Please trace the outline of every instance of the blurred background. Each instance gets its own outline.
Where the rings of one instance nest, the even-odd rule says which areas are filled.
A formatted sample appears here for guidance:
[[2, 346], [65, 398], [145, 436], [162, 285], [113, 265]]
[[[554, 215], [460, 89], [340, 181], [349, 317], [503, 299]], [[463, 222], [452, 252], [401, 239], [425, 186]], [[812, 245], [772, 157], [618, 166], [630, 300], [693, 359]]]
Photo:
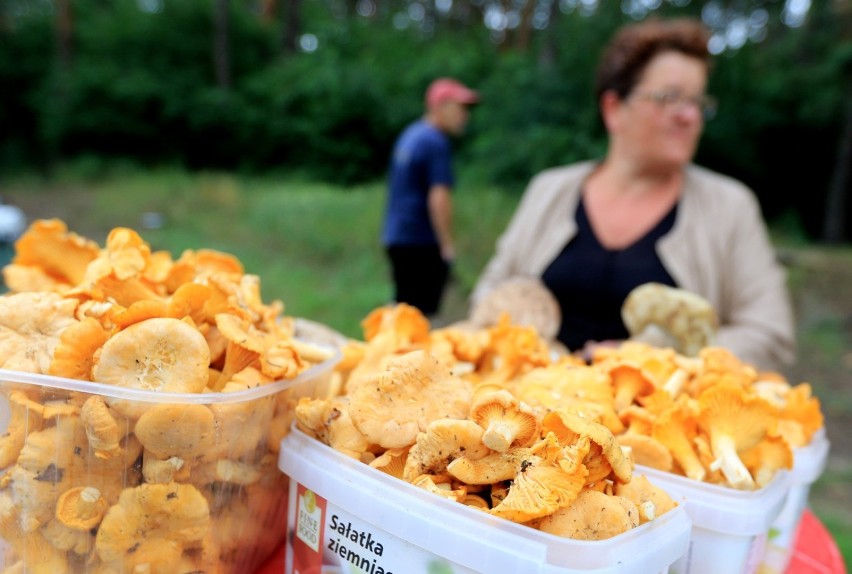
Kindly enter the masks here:
[[48, 170], [65, 160], [86, 161], [93, 169], [106, 160], [120, 160], [143, 166], [163, 164], [255, 172], [281, 169], [344, 184], [373, 180], [383, 175], [389, 149], [397, 132], [421, 111], [421, 95], [427, 83], [437, 75], [454, 75], [482, 90], [485, 102], [474, 115], [469, 136], [460, 141], [458, 162], [471, 177], [516, 191], [539, 169], [600, 154], [604, 141], [590, 89], [599, 49], [621, 22], [653, 16], [699, 16], [715, 31], [710, 49], [719, 56], [710, 89], [720, 100], [719, 116], [709, 124], [697, 161], [740, 178], [756, 190], [768, 218], [794, 217], [811, 238], [835, 242], [852, 239], [848, 196], [852, 130], [852, 11], [849, 0], [619, 0], [1, 0], [0, 5], [0, 167], [5, 171], [29, 168]]
[[600, 49], [618, 25], [650, 17], [697, 16], [713, 30], [711, 49], [716, 56], [709, 91], [720, 99], [719, 113], [707, 125], [696, 162], [741, 179], [757, 193], [788, 274], [797, 316], [799, 360], [786, 375], [794, 382], [810, 381], [822, 402], [832, 449], [827, 470], [812, 490], [811, 503], [848, 558], [852, 553], [852, 440], [852, 333], [852, 0], [0, 0], [0, 196], [28, 219], [59, 217], [74, 231], [102, 243], [113, 226], [135, 227], [154, 248], [173, 252], [208, 247], [235, 253], [263, 282], [264, 299], [282, 299], [287, 313], [322, 321], [352, 336], [360, 336], [360, 322], [371, 309], [390, 300], [391, 288], [379, 241], [387, 158], [397, 132], [422, 113], [422, 91], [436, 76], [453, 75], [480, 91], [484, 101], [474, 110], [468, 133], [456, 142], [458, 274], [443, 311], [446, 321], [465, 317], [467, 296], [530, 176], [543, 168], [602, 155], [606, 142], [592, 95], [592, 81]]

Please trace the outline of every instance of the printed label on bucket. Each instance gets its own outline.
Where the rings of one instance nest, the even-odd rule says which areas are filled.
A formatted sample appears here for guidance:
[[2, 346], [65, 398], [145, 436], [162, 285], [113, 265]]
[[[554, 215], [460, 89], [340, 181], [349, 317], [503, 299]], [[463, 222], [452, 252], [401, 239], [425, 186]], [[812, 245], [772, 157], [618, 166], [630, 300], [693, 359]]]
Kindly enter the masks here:
[[452, 563], [441, 557], [426, 551], [364, 521], [329, 502], [301, 484], [296, 484], [296, 512], [291, 514], [293, 535], [290, 539], [292, 548], [292, 569], [288, 568], [286, 574], [477, 574], [475, 571]]

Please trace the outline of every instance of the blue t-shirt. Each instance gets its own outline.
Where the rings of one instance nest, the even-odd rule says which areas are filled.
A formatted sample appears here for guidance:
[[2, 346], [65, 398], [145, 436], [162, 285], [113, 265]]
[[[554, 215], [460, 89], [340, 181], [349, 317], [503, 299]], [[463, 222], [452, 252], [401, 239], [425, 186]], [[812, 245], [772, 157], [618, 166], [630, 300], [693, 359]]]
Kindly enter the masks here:
[[446, 185], [452, 188], [454, 181], [451, 162], [451, 146], [448, 136], [426, 121], [421, 119], [411, 124], [404, 130], [395, 143], [389, 169], [389, 190], [382, 239], [384, 246], [401, 245], [437, 245], [438, 241], [431, 223], [428, 211], [427, 198], [429, 190], [434, 185]]

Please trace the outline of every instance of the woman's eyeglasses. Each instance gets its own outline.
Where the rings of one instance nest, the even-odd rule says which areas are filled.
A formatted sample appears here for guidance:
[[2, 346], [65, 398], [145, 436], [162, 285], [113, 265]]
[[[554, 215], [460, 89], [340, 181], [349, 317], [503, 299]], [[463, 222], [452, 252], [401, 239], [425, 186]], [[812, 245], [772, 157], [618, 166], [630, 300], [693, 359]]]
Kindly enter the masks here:
[[660, 108], [668, 112], [672, 112], [680, 110], [685, 106], [691, 106], [697, 108], [706, 120], [712, 119], [716, 113], [718, 105], [716, 98], [710, 95], [704, 94], [697, 96], [690, 96], [675, 90], [657, 90], [659, 91], [635, 92], [630, 97], [636, 97], [650, 101], [654, 103]]

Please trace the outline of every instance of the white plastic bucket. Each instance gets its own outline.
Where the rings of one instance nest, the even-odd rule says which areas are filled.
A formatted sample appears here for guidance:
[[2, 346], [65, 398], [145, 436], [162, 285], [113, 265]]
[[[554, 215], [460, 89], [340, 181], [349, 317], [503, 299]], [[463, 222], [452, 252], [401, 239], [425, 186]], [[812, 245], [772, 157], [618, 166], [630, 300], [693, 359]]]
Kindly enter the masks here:
[[769, 527], [778, 517], [785, 502], [789, 486], [788, 473], [783, 471], [778, 473], [771, 483], [760, 489], [752, 491], [743, 491], [694, 480], [681, 476], [637, 465], [637, 472], [644, 472], [649, 479], [684, 506], [693, 523], [689, 551], [670, 568], [670, 574], [751, 574], [756, 573], [763, 557]]
[[800, 521], [807, 504], [811, 485], [821, 476], [826, 464], [830, 445], [823, 428], [814, 435], [810, 444], [794, 450], [794, 466], [789, 474], [790, 485], [786, 501], [777, 519], [772, 523], [767, 536], [766, 550], [760, 569], [760, 574], [781, 574], [785, 572], [790, 561]]
[[285, 574], [305, 574], [365, 572], [369, 574], [434, 574], [448, 572], [455, 574], [580, 574], [643, 574], [664, 573], [687, 549], [690, 533], [690, 522], [683, 507], [678, 507], [646, 524], [610, 539], [601, 541], [577, 541], [548, 534], [439, 497], [356, 461], [294, 429], [281, 442], [279, 467], [290, 479], [290, 491]]

